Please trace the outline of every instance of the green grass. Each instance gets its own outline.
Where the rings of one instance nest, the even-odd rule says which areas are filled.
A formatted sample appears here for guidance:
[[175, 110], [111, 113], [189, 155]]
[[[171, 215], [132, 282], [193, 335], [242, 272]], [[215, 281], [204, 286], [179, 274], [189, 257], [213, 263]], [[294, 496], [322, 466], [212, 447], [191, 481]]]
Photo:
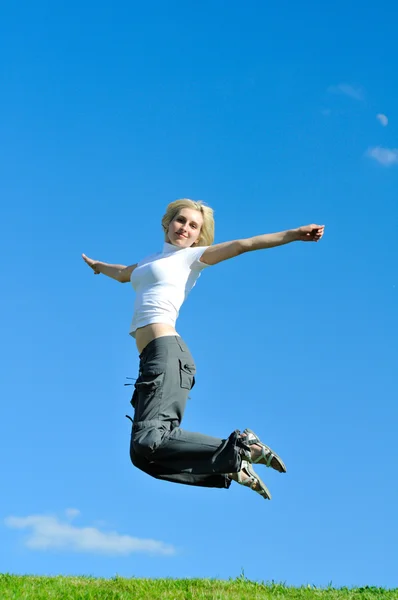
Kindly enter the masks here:
[[308, 586], [298, 588], [288, 587], [282, 584], [251, 582], [242, 576], [234, 580], [227, 581], [212, 579], [125, 579], [118, 577], [111, 579], [99, 579], [88, 577], [49, 577], [5, 575], [0, 575], [0, 600], [42, 600], [46, 599], [63, 600], [210, 600], [263, 600], [267, 599], [290, 600], [313, 600], [317, 599], [328, 600], [398, 600], [398, 589], [392, 590], [370, 587], [356, 588], [319, 588]]

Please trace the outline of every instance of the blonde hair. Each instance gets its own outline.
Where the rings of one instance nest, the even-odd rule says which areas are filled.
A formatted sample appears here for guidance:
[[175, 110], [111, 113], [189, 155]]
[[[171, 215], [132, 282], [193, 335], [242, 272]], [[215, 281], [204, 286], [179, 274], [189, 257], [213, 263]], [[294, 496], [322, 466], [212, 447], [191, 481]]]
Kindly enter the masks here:
[[171, 202], [167, 207], [166, 212], [161, 221], [165, 236], [165, 241], [167, 238], [167, 234], [170, 223], [178, 214], [181, 209], [186, 208], [197, 210], [201, 212], [203, 218], [203, 222], [198, 240], [194, 245], [197, 246], [210, 246], [214, 241], [214, 230], [215, 226], [214, 219], [214, 210], [201, 201], [194, 201], [190, 199], [184, 198]]

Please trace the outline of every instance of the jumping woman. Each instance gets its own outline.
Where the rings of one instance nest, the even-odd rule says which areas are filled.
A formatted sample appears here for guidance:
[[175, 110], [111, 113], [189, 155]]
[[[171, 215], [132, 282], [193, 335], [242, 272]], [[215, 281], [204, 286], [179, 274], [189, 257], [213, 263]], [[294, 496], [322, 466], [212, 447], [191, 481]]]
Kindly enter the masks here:
[[266, 499], [272, 498], [270, 492], [253, 468], [252, 464], [262, 464], [284, 474], [286, 468], [281, 458], [250, 429], [236, 430], [224, 439], [186, 431], [180, 427], [189, 393], [195, 383], [195, 364], [188, 347], [175, 328], [180, 308], [203, 270], [208, 267], [250, 251], [270, 248], [296, 241], [320, 241], [324, 232], [324, 226], [309, 225], [277, 233], [266, 234], [213, 245], [214, 237], [214, 224], [213, 209], [201, 202], [183, 199], [170, 203], [162, 220], [165, 241], [162, 250], [130, 266], [109, 264], [93, 260], [83, 254], [83, 258], [96, 274], [104, 274], [122, 283], [131, 282], [136, 294], [134, 310], [130, 333], [135, 339], [139, 355], [139, 372], [131, 402], [134, 412], [130, 446], [131, 461], [138, 468], [155, 478], [183, 484], [228, 489], [233, 481], [249, 487]]

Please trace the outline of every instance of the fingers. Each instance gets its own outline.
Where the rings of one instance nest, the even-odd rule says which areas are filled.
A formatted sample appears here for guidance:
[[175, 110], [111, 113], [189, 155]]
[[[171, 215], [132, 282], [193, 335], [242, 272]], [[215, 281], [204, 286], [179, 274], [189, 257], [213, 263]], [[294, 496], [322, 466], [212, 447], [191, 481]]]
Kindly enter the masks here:
[[323, 234], [314, 234], [312, 235], [311, 235], [310, 239], [313, 241], [319, 241], [321, 239]]
[[320, 225], [312, 224], [301, 228], [302, 236], [301, 240], [306, 241], [316, 242], [321, 239], [324, 233], [325, 225]]
[[92, 259], [91, 259], [84, 254], [82, 254], [82, 257], [84, 261], [85, 261], [88, 266], [94, 270], [95, 274], [99, 274], [98, 270], [97, 272], [94, 265], [95, 261]]
[[310, 233], [310, 238], [314, 241], [319, 241], [322, 237], [324, 233], [324, 225], [318, 226], [319, 225], [314, 225]]

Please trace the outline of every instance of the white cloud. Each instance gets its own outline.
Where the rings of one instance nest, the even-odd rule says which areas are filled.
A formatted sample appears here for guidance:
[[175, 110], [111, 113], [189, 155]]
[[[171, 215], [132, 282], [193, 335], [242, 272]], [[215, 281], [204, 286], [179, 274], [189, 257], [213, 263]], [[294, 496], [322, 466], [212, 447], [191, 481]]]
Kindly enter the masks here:
[[367, 156], [372, 158], [381, 164], [385, 166], [390, 166], [394, 164], [398, 164], [398, 149], [394, 149], [379, 147], [370, 148], [367, 152]]
[[[11, 516], [5, 519], [5, 525], [10, 528], [30, 531], [24, 545], [33, 550], [65, 550], [84, 553], [93, 553], [109, 555], [127, 555], [133, 553], [143, 553], [161, 555], [175, 555], [175, 548], [160, 541], [149, 539], [141, 539], [112, 532], [104, 532], [92, 527], [76, 527], [67, 522], [63, 522], [56, 517], [47, 515], [34, 515], [25, 517], [19, 517]], [[70, 509], [76, 516], [77, 509]]]
[[385, 115], [381, 113], [380, 113], [376, 115], [376, 118], [380, 121], [381, 125], [385, 127], [386, 126], [388, 125], [388, 117]]
[[330, 93], [341, 94], [348, 96], [352, 98], [360, 101], [364, 100], [364, 91], [361, 87], [343, 83], [337, 85], [328, 87], [328, 90]]

